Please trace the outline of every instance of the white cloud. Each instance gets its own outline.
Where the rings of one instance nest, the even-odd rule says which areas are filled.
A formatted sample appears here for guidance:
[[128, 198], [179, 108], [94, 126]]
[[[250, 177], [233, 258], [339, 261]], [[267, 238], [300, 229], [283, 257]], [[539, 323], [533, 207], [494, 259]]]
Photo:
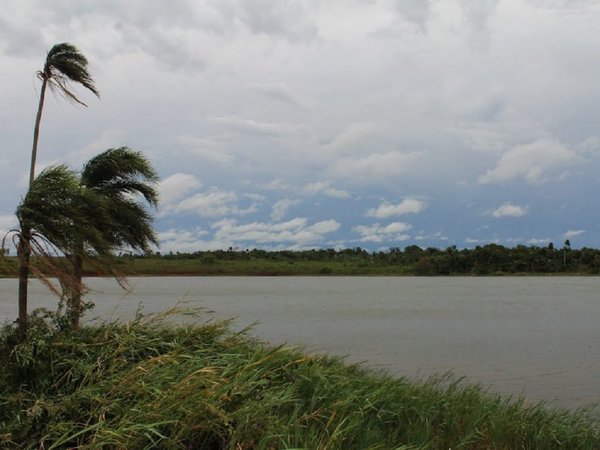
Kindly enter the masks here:
[[586, 231], [582, 229], [575, 230], [570, 229], [564, 233], [563, 237], [566, 239], [571, 239], [578, 236], [582, 235]]
[[294, 132], [306, 132], [306, 126], [301, 124], [276, 123], [255, 121], [251, 119], [242, 118], [235, 116], [227, 116], [225, 117], [210, 117], [209, 120], [222, 125], [233, 131], [246, 134], [260, 136], [270, 136], [274, 137]]
[[500, 244], [501, 240], [500, 239], [496, 237], [489, 239], [482, 239], [466, 237], [464, 242], [469, 245], [473, 245], [474, 244], [479, 245], [496, 244]]
[[340, 224], [336, 221], [332, 219], [328, 220], [320, 221], [306, 228], [307, 233], [313, 233], [317, 235], [322, 235], [330, 233], [336, 231], [340, 228]]
[[297, 205], [301, 203], [301, 201], [297, 199], [284, 198], [274, 203], [272, 207], [271, 214], [271, 219], [275, 221], [279, 221], [279, 220], [283, 219], [288, 212], [292, 207]]
[[420, 241], [426, 241], [424, 240], [433, 241], [447, 241], [450, 239], [441, 232], [435, 232], [437, 233], [429, 234], [425, 234], [421, 233], [415, 237], [415, 240]]
[[411, 225], [403, 222], [396, 222], [383, 226], [378, 223], [370, 225], [360, 225], [353, 227], [352, 231], [359, 234], [361, 242], [373, 242], [377, 243], [387, 241], [392, 242], [409, 240], [410, 236], [405, 233], [405, 232], [411, 229]]
[[238, 224], [234, 219], [224, 219], [214, 223], [210, 226], [214, 231], [213, 235], [199, 227], [188, 229], [173, 228], [163, 232], [159, 233], [160, 248], [162, 252], [175, 251], [193, 252], [203, 250], [217, 250], [241, 245], [245, 247], [256, 246], [271, 248], [284, 248], [303, 249], [321, 243], [327, 235], [338, 230], [341, 224], [334, 220], [323, 220], [310, 225], [306, 218], [295, 218], [286, 222], [270, 223], [255, 222], [244, 224]]
[[262, 187], [267, 190], [281, 191], [285, 191], [291, 189], [291, 186], [282, 180], [278, 178], [274, 179], [269, 182], [265, 183]]
[[247, 193], [243, 194], [243, 198], [244, 197], [259, 203], [264, 202], [266, 199], [267, 198], [263, 195], [255, 193]]
[[510, 217], [517, 218], [524, 216], [528, 213], [528, 208], [515, 205], [511, 203], [505, 203], [489, 213], [496, 218]]
[[224, 164], [229, 164], [233, 163], [235, 159], [226, 149], [218, 148], [215, 142], [209, 139], [201, 138], [197, 138], [186, 136], [180, 137], [180, 142], [188, 147], [189, 151], [208, 161]]
[[414, 198], [407, 198], [398, 204], [394, 204], [384, 201], [378, 207], [367, 210], [366, 216], [380, 219], [409, 214], [414, 214], [419, 213], [425, 209], [427, 205], [424, 201]]
[[5, 246], [12, 252], [14, 250], [14, 246], [12, 244], [12, 240], [11, 236], [6, 234], [11, 230], [14, 230], [18, 228], [18, 220], [15, 214], [4, 214], [0, 216], [0, 242], [6, 238], [5, 242]]
[[226, 242], [210, 241], [205, 239], [208, 234], [208, 232], [198, 227], [191, 229], [169, 229], [158, 234], [158, 238], [160, 243], [160, 252], [165, 253], [172, 251], [189, 252], [215, 250], [227, 248], [232, 245]]
[[520, 177], [525, 178], [530, 184], [538, 184], [547, 181], [552, 173], [563, 171], [577, 162], [578, 158], [575, 152], [564, 145], [556, 139], [541, 139], [530, 143], [516, 146], [504, 154], [493, 169], [489, 170], [478, 179], [481, 184], [501, 182]]
[[399, 175], [407, 172], [422, 153], [417, 151], [405, 153], [398, 152], [374, 153], [367, 156], [349, 157], [342, 158], [332, 165], [331, 170], [333, 174], [341, 178], [365, 181], [366, 180], [372, 181], [387, 177]]
[[373, 122], [360, 122], [351, 124], [339, 134], [333, 138], [330, 142], [322, 146], [322, 150], [329, 152], [336, 152], [347, 148], [364, 140], [378, 131], [382, 127], [378, 124]]
[[0, 215], [0, 231], [1, 229], [4, 233], [5, 232], [11, 229], [15, 229], [18, 225], [18, 221], [16, 215], [12, 214], [2, 214], [4, 215]]
[[336, 220], [328, 220], [322, 221], [309, 225], [307, 219], [303, 218], [296, 218], [289, 221], [281, 223], [274, 223], [254, 222], [246, 224], [238, 224], [234, 219], [225, 219], [213, 224], [212, 228], [216, 230], [214, 234], [214, 239], [224, 242], [267, 244], [287, 243], [293, 245], [308, 245], [322, 242], [326, 235], [339, 229], [340, 225]]
[[552, 240], [548, 238], [531, 238], [527, 240], [528, 244], [536, 246], [547, 246], [550, 242], [551, 244]]
[[111, 148], [114, 148], [123, 138], [124, 134], [123, 130], [117, 129], [110, 129], [101, 133], [99, 137], [89, 143], [80, 149], [69, 153], [68, 159], [71, 163], [82, 164], [94, 156]]
[[207, 192], [197, 193], [180, 201], [167, 211], [163, 212], [163, 216], [168, 212], [172, 212], [178, 214], [194, 214], [202, 217], [211, 218], [229, 215], [247, 215], [256, 212], [257, 208], [256, 204], [252, 204], [246, 208], [241, 208], [237, 205], [238, 195], [232, 191], [224, 191], [217, 188], [213, 188]]
[[180, 173], [176, 173], [160, 181], [158, 185], [158, 189], [160, 196], [160, 205], [161, 209], [170, 209], [172, 203], [182, 198], [190, 192], [202, 186], [202, 184], [196, 176], [190, 174]]
[[307, 194], [312, 195], [316, 194], [321, 193], [329, 197], [343, 199], [349, 198], [351, 196], [346, 190], [336, 189], [330, 186], [329, 182], [321, 181], [311, 183], [305, 186], [304, 190]]

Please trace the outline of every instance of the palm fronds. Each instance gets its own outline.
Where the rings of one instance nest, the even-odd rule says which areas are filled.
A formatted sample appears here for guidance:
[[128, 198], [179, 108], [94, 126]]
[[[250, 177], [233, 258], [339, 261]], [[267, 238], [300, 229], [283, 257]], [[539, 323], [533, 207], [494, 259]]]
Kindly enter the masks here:
[[67, 43], [61, 43], [56, 45], [48, 52], [45, 64], [43, 70], [38, 73], [38, 77], [43, 80], [47, 81], [52, 91], [61, 95], [67, 99], [76, 103], [86, 106], [88, 106], [78, 98], [73, 91], [72, 84], [80, 84], [99, 97], [99, 93], [91, 76], [88, 70], [88, 60], [73, 44]]
[[148, 251], [150, 244], [157, 244], [157, 238], [152, 225], [152, 216], [136, 198], [142, 196], [150, 206], [156, 206], [158, 201], [158, 193], [154, 184], [158, 181], [158, 175], [152, 166], [142, 153], [126, 147], [121, 147], [107, 150], [96, 156], [86, 163], [81, 174], [81, 183], [86, 189], [103, 198], [108, 204], [108, 212], [112, 226], [104, 227], [106, 240], [118, 247], [128, 246], [134, 249]]
[[82, 241], [89, 249], [101, 254], [108, 252], [109, 245], [103, 238], [102, 232], [88, 219], [93, 216], [106, 216], [103, 198], [81, 188], [77, 175], [64, 165], [56, 165], [43, 170], [34, 181], [25, 197], [17, 209], [17, 216], [22, 227], [31, 229], [44, 236], [58, 248], [65, 253], [74, 253]]

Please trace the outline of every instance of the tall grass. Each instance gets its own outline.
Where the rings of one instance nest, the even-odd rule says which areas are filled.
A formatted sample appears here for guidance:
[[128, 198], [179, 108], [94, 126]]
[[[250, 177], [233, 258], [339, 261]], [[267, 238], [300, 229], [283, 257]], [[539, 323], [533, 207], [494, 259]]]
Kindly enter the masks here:
[[129, 323], [106, 323], [83, 328], [77, 335], [63, 330], [63, 324], [55, 318], [34, 313], [28, 340], [18, 345], [14, 328], [6, 324], [0, 334], [0, 448], [181, 449], [387, 449], [391, 448], [410, 449], [600, 449], [600, 424], [593, 410], [571, 412], [528, 405], [523, 401], [487, 394], [481, 388], [443, 377], [418, 384], [405, 379], [379, 375], [331, 357], [310, 355], [286, 346], [271, 347], [231, 331], [227, 322], [177, 325], [161, 316], [140, 317]]

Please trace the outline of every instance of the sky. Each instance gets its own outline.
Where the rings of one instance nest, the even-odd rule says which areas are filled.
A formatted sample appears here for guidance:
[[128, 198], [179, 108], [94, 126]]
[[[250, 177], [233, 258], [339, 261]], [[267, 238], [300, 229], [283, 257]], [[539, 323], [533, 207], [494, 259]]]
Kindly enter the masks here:
[[42, 123], [37, 171], [50, 164], [65, 163], [78, 171], [90, 157], [109, 148], [126, 146], [143, 152], [160, 173], [160, 204], [155, 213], [162, 253], [234, 248], [291, 249], [361, 247], [373, 251], [405, 246], [469, 248], [490, 243], [561, 247], [567, 238], [573, 247], [600, 247], [600, 32], [600, 3], [596, 0], [329, 0], [77, 0], [1, 0], [0, 27], [0, 231], [17, 227], [13, 212], [26, 191], [34, 121], [40, 85], [34, 73], [42, 68], [47, 51], [56, 43], [73, 42], [86, 56], [101, 99], [77, 88], [87, 108], [76, 106], [59, 97], [47, 96]]

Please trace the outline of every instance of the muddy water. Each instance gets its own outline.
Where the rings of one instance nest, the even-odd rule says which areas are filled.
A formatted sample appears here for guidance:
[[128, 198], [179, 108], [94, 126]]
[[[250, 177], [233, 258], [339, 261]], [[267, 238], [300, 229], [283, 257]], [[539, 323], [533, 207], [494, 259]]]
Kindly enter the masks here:
[[[110, 279], [90, 279], [86, 281], [92, 291], [87, 297], [97, 304], [90, 316], [131, 319], [141, 303], [146, 312], [160, 311], [179, 303], [206, 308], [207, 317], [236, 318], [235, 325], [240, 328], [255, 323], [251, 334], [273, 343], [303, 344], [308, 351], [345, 355], [349, 362], [363, 362], [374, 369], [419, 378], [450, 370], [495, 392], [523, 395], [532, 402], [544, 400], [558, 406], [576, 407], [600, 400], [600, 277], [476, 277], [426, 278], [420, 277], [173, 277], [169, 278], [130, 278], [131, 292], [127, 295]], [[16, 318], [16, 280], [0, 280], [0, 318]], [[31, 288], [31, 306], [53, 306], [56, 302], [34, 281]]]

